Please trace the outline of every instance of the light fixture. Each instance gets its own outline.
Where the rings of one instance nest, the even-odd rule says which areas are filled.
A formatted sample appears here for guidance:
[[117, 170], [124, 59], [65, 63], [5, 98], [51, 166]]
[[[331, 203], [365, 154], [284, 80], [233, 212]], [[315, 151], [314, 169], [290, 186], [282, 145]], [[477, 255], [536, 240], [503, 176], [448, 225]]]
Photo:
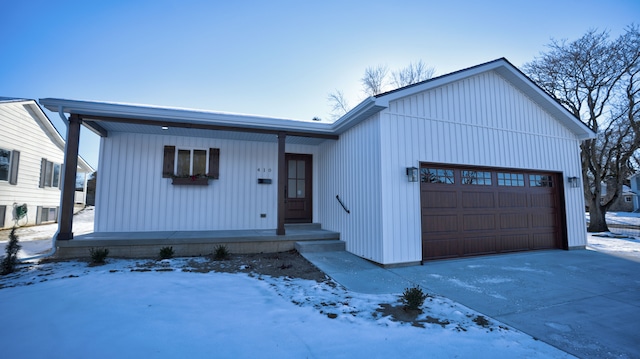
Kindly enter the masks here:
[[408, 180], [408, 182], [418, 182], [418, 168], [414, 167], [407, 167], [406, 169], [406, 173]]
[[573, 188], [578, 188], [579, 186], [578, 182], [578, 178], [574, 176], [570, 177], [568, 177], [568, 182], [570, 187]]
[[163, 130], [167, 130], [170, 128], [167, 126], [162, 126], [161, 129]]

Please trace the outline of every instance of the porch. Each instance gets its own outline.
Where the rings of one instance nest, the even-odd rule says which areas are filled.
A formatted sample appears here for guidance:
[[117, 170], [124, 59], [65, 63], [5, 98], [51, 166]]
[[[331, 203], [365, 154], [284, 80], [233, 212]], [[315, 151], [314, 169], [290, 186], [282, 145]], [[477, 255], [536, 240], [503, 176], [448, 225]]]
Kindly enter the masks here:
[[267, 253], [287, 251], [294, 249], [296, 242], [313, 241], [335, 241], [340, 239], [340, 233], [321, 229], [321, 225], [316, 223], [310, 224], [285, 224], [286, 235], [276, 235], [276, 229], [256, 230], [185, 231], [122, 232], [100, 233], [91, 233], [75, 236], [73, 240], [56, 241], [57, 248], [56, 259], [88, 257], [90, 248], [108, 248], [110, 257], [131, 258], [157, 258], [162, 247], [172, 247], [176, 256], [194, 256], [212, 254], [217, 246], [224, 245], [232, 253]]

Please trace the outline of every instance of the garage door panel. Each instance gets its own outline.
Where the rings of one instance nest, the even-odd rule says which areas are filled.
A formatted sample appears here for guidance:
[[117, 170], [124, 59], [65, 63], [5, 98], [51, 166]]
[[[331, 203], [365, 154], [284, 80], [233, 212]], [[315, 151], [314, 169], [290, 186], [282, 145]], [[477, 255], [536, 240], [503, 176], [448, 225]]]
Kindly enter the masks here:
[[451, 215], [437, 215], [423, 216], [423, 232], [426, 233], [458, 232], [458, 217], [455, 213]]
[[472, 231], [495, 230], [496, 228], [495, 219], [495, 215], [491, 214], [467, 214], [462, 216], [463, 218], [463, 231]]
[[500, 235], [500, 243], [499, 245], [502, 252], [519, 251], [528, 250], [530, 246], [529, 239], [529, 234], [509, 234], [505, 235]]
[[496, 253], [497, 248], [496, 245], [496, 236], [484, 236], [482, 237], [472, 237], [463, 239], [462, 242], [463, 251], [462, 255], [466, 256], [473, 255], [489, 254]]
[[[561, 178], [558, 174], [524, 170], [489, 168], [475, 168], [463, 166], [421, 163], [421, 171], [431, 173], [438, 181], [422, 176], [420, 186], [421, 200], [423, 259], [435, 259], [562, 247], [561, 192]], [[441, 176], [439, 168], [446, 168]]]
[[433, 209], [442, 208], [455, 208], [458, 206], [457, 201], [457, 192], [453, 191], [422, 191], [421, 196], [421, 201], [423, 208], [429, 208]]
[[506, 230], [507, 229], [524, 229], [529, 228], [529, 216], [526, 212], [524, 213], [508, 213], [500, 215], [500, 229]]
[[464, 191], [462, 194], [462, 208], [495, 208], [494, 192], [477, 192]]
[[531, 207], [535, 207], [554, 208], [555, 206], [555, 198], [553, 194], [551, 193], [541, 193], [539, 194], [531, 194], [530, 197], [531, 203]]
[[505, 192], [507, 193], [498, 193], [498, 203], [500, 208], [524, 208], [528, 207], [527, 194], [523, 193]]

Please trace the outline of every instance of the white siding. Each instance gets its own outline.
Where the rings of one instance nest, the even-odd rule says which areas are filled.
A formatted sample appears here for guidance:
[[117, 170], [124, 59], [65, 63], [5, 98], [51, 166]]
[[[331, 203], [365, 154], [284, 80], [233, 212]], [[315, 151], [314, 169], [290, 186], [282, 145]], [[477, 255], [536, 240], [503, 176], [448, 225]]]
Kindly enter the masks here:
[[[327, 141], [320, 145], [319, 174], [319, 220], [322, 224], [323, 228], [340, 232], [342, 240], [346, 242], [347, 250], [355, 254], [377, 262], [383, 262], [382, 239], [381, 169], [380, 164], [380, 124], [377, 115], [342, 134], [338, 141]], [[336, 199], [338, 194], [351, 213], [347, 215]]]
[[[128, 134], [114, 132], [101, 140], [101, 154], [96, 203], [96, 219], [95, 228], [97, 232], [139, 231], [256, 229], [276, 228], [277, 224], [277, 187], [276, 183], [277, 165], [277, 143], [258, 142], [156, 135]], [[162, 178], [163, 148], [166, 144], [183, 148], [220, 148], [220, 180], [209, 180], [209, 186], [189, 186], [171, 185], [171, 178]], [[257, 178], [273, 178], [273, 185], [257, 184]], [[260, 213], [265, 213], [267, 218], [261, 218]]]
[[[17, 185], [12, 185], [7, 181], [0, 181], [0, 206], [6, 205], [5, 228], [13, 227], [13, 203], [20, 205], [26, 203], [28, 207], [27, 215], [28, 225], [36, 224], [36, 211], [38, 206], [49, 207], [58, 207], [60, 203], [60, 195], [61, 191], [57, 188], [39, 188], [41, 159], [45, 158], [51, 162], [62, 164], [64, 159], [63, 151], [52, 141], [48, 134], [24, 107], [24, 102], [11, 102], [0, 104], [0, 148], [11, 151], [15, 150], [20, 151]], [[20, 221], [20, 225], [24, 225], [24, 221]]]
[[432, 162], [543, 170], [562, 172], [565, 185], [566, 221], [570, 247], [584, 246], [586, 242], [586, 231], [584, 217], [584, 206], [581, 189], [567, 187], [567, 176], [580, 176], [579, 141], [571, 132], [497, 74], [489, 72], [471, 78], [395, 101], [380, 114], [382, 152], [382, 202], [384, 264], [421, 261], [421, 233], [419, 183], [409, 183], [405, 175], [405, 167], [419, 167], [419, 162]]

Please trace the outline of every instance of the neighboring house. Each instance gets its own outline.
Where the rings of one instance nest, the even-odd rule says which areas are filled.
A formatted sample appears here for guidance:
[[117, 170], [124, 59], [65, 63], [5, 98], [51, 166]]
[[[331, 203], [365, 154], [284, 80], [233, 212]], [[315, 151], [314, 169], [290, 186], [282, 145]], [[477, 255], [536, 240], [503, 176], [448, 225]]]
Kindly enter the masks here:
[[633, 205], [633, 211], [636, 212], [640, 211], [640, 172], [638, 172], [629, 177], [631, 192], [635, 195], [632, 197]]
[[[580, 174], [579, 144], [595, 134], [505, 59], [500, 59], [369, 98], [333, 123], [281, 119], [194, 110], [47, 98], [39, 102], [51, 111], [69, 114], [69, 133], [78, 133], [80, 122], [101, 136], [95, 227], [97, 233], [255, 229], [275, 229], [280, 236], [285, 233], [284, 223], [317, 222], [325, 229], [339, 232], [349, 252], [384, 265], [416, 264], [424, 260], [553, 248], [585, 248], [586, 232]], [[71, 220], [63, 218], [58, 239], [73, 239]]]
[[[634, 202], [636, 199], [636, 195], [629, 186], [623, 185], [622, 189], [622, 193], [614, 203], [609, 207], [608, 211], [615, 212], [630, 212], [634, 211]], [[601, 198], [600, 200], [601, 204], [610, 199], [607, 195], [607, 186], [604, 182], [601, 185]], [[589, 207], [587, 202], [586, 209], [590, 208]]]
[[[0, 229], [12, 227], [17, 224], [21, 226], [57, 222], [60, 203], [60, 187], [62, 183], [62, 172], [65, 142], [39, 106], [34, 100], [0, 97]], [[92, 168], [80, 158], [78, 172], [93, 172]]]

